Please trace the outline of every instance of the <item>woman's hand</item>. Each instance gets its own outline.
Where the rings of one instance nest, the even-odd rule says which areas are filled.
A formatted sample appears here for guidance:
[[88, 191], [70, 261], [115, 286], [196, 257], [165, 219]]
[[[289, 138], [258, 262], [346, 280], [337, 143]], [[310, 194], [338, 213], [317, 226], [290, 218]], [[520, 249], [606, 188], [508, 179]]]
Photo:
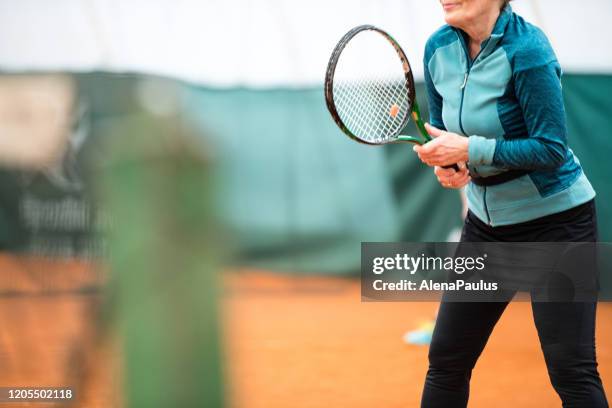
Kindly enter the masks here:
[[459, 167], [459, 172], [452, 168], [446, 168], [435, 166], [434, 172], [439, 182], [443, 187], [453, 189], [458, 189], [463, 187], [468, 184], [471, 179], [470, 175], [465, 162], [457, 162], [457, 166]]
[[448, 166], [456, 163], [468, 161], [468, 138], [459, 135], [455, 133], [443, 131], [425, 123], [426, 131], [432, 136], [433, 140], [421, 146], [415, 146], [414, 150], [418, 155], [420, 160], [429, 166]]

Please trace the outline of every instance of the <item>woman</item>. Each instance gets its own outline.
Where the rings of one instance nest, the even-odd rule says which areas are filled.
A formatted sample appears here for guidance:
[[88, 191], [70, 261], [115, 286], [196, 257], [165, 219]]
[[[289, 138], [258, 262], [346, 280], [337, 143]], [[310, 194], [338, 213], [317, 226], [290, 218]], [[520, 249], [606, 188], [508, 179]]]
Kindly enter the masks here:
[[[514, 13], [506, 0], [441, 0], [447, 24], [432, 35], [427, 44], [425, 54], [425, 79], [430, 105], [431, 125], [426, 126], [434, 141], [414, 148], [422, 162], [432, 167], [441, 185], [447, 188], [461, 188], [466, 186], [469, 210], [461, 236], [462, 241], [530, 242], [569, 242], [598, 240], [594, 200], [595, 193], [576, 158], [567, 145], [565, 115], [560, 82], [560, 67], [551, 46], [542, 32]], [[595, 303], [532, 303], [533, 314], [551, 382], [566, 407], [608, 407], [607, 400], [596, 368], [595, 343]], [[442, 301], [429, 353], [430, 364], [422, 398], [422, 407], [466, 407], [472, 370], [507, 303], [455, 303]], [[459, 164], [459, 171], [443, 167], [454, 163]]]

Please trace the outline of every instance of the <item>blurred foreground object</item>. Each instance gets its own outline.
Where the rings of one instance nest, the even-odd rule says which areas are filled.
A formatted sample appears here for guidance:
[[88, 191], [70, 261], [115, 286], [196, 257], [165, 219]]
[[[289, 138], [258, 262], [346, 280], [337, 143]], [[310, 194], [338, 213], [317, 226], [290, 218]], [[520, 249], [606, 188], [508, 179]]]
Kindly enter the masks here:
[[0, 387], [70, 387], [75, 397], [71, 402], [52, 405], [90, 408], [224, 406], [217, 313], [216, 266], [219, 238], [212, 211], [212, 166], [204, 156], [205, 142], [197, 140], [181, 114], [181, 86], [177, 81], [137, 74], [90, 73], [69, 75], [0, 75], [0, 249]]
[[132, 115], [107, 124], [108, 137], [111, 141], [111, 160], [104, 167], [105, 192], [115, 225], [109, 241], [112, 267], [111, 290], [115, 297], [113, 307], [117, 317], [124, 344], [126, 407], [222, 407], [223, 401], [219, 331], [218, 327], [216, 263], [219, 251], [219, 238], [212, 211], [213, 196], [211, 169], [192, 136], [180, 122], [152, 117], [149, 113]]

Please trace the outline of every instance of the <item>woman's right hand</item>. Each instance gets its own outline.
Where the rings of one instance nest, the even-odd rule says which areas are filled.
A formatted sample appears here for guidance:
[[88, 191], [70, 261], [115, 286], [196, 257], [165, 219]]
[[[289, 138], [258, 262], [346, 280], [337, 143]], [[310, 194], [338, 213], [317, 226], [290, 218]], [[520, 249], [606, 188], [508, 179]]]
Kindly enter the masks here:
[[435, 166], [434, 172], [440, 184], [445, 188], [455, 189], [459, 189], [463, 187], [468, 184], [471, 179], [470, 175], [465, 162], [458, 162], [457, 165], [459, 167], [459, 171], [457, 171], [453, 168], [446, 168]]

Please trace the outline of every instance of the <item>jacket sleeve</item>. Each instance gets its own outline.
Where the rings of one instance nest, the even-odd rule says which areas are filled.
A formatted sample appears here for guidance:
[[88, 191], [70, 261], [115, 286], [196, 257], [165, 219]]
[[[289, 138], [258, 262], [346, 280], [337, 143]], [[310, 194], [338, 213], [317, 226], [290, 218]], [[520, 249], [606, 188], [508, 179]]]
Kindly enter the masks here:
[[557, 62], [553, 61], [546, 64], [527, 69], [514, 73], [513, 78], [515, 95], [521, 108], [528, 133], [525, 138], [508, 140], [494, 140], [476, 136], [470, 137], [469, 146], [469, 152], [470, 162], [477, 164], [491, 164], [498, 167], [507, 169], [542, 170], [557, 168], [564, 163], [568, 150], [566, 120], [560, 80], [561, 71]]

